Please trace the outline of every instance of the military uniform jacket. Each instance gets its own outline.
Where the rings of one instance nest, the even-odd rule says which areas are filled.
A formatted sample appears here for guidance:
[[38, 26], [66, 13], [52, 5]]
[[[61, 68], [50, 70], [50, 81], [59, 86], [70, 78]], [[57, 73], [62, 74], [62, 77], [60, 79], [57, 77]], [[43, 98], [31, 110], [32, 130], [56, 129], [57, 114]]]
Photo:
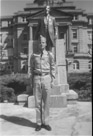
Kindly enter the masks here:
[[51, 81], [54, 77], [55, 79], [55, 66], [54, 57], [52, 53], [47, 51], [43, 51], [45, 52], [43, 54], [41, 58], [41, 53], [36, 53], [31, 55], [30, 63], [31, 77], [33, 78], [35, 73], [39, 73], [37, 74], [42, 73], [47, 73], [51, 75]]

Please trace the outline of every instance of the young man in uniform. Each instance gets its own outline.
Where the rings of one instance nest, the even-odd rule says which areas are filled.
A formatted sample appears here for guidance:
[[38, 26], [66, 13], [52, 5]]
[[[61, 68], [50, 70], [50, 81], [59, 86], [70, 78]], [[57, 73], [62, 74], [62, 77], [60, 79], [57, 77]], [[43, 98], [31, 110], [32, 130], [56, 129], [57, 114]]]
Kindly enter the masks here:
[[36, 116], [36, 122], [37, 124], [35, 130], [38, 131], [42, 129], [40, 128], [45, 128], [46, 130], [51, 131], [51, 128], [49, 124], [49, 105], [50, 93], [51, 87], [53, 80], [55, 77], [55, 65], [54, 58], [52, 52], [47, 51], [46, 48], [47, 44], [46, 43], [46, 38], [41, 35], [40, 34], [39, 43], [39, 48], [40, 50], [38, 52], [31, 55], [30, 63], [31, 71], [31, 75], [32, 83], [31, 83], [33, 87], [33, 93], [35, 97]]

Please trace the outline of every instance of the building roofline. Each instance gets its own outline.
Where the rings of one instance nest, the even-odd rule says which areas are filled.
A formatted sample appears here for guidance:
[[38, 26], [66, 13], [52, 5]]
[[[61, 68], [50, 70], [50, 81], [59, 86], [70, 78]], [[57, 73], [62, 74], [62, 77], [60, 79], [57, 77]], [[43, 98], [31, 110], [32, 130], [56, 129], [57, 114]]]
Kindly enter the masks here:
[[8, 15], [10, 16], [2, 16], [1, 15], [0, 20], [5, 20], [14, 18], [13, 17], [13, 15]]
[[[72, 0], [71, 2], [65, 2], [58, 4], [60, 3], [56, 3], [52, 4], [54, 5], [50, 4], [51, 7], [61, 7], [66, 8], [64, 7], [72, 8], [70, 7], [75, 8], [77, 6], [73, 5], [73, 4]], [[46, 7], [46, 3], [42, 5], [40, 5], [33, 3], [27, 3], [25, 8], [23, 9], [26, 10], [33, 9], [37, 9]]]
[[74, 10], [70, 9], [58, 9], [61, 11], [72, 13], [76, 14], [79, 13], [83, 13], [84, 11], [85, 10], [77, 9], [72, 9]]
[[93, 13], [87, 13], [87, 16], [89, 16], [93, 17]]
[[14, 15], [15, 16], [24, 16], [32, 13], [30, 12], [32, 11], [17, 11], [19, 12], [15, 12]]

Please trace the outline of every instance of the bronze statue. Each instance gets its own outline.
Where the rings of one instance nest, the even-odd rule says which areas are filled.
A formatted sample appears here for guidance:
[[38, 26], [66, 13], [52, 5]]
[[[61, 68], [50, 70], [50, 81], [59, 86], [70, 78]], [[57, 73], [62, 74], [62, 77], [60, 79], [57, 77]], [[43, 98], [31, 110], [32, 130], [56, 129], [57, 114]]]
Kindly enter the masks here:
[[39, 39], [37, 38], [41, 35], [45, 37], [46, 37], [47, 41], [47, 45], [46, 49], [50, 51], [52, 50], [52, 47], [55, 47], [56, 34], [56, 30], [55, 19], [54, 17], [50, 15], [50, 7], [48, 4], [46, 7], [46, 12], [44, 18], [40, 19], [38, 23], [37, 31], [36, 32], [35, 39]]

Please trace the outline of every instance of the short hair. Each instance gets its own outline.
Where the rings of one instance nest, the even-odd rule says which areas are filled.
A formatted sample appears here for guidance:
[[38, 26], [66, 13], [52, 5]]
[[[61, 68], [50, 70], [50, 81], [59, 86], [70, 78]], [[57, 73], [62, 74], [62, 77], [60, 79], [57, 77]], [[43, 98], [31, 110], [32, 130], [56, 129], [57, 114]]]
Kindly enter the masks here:
[[45, 39], [46, 41], [46, 37], [41, 35], [40, 35], [38, 40], [41, 41], [41, 39]]

